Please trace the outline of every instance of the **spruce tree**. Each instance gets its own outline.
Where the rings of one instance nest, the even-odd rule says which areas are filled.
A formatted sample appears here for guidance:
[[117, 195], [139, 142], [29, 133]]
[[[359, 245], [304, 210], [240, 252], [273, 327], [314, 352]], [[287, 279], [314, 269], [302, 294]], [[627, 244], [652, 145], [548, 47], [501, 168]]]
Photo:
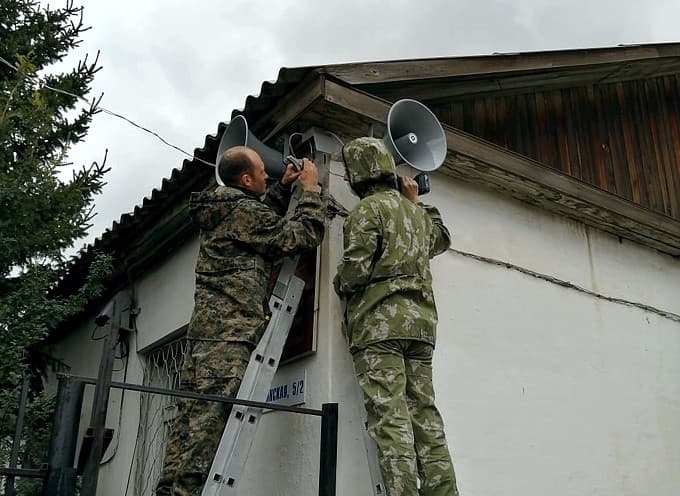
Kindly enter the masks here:
[[[87, 302], [101, 291], [101, 281], [107, 270], [108, 262], [104, 257], [96, 258], [90, 269], [90, 275], [82, 287], [66, 293], [56, 289], [70, 262], [63, 252], [88, 232], [93, 215], [93, 201], [104, 185], [105, 161], [75, 168], [67, 160], [68, 149], [85, 138], [92, 118], [98, 111], [99, 98], [84, 103], [99, 67], [96, 56], [93, 61], [83, 60], [66, 69], [53, 67], [81, 44], [81, 36], [88, 28], [83, 23], [83, 9], [69, 0], [62, 8], [53, 8], [34, 0], [1, 0], [0, 10], [0, 465], [4, 465], [13, 433], [21, 383], [26, 375], [31, 376], [30, 402], [40, 406], [50, 401], [41, 396], [40, 374], [48, 363], [35, 346], [59, 323], [79, 312]], [[40, 407], [32, 409], [30, 418], [39, 423], [49, 419], [39, 418]], [[35, 446], [26, 442], [23, 460], [25, 464]], [[37, 426], [26, 425], [26, 432], [38, 432]]]

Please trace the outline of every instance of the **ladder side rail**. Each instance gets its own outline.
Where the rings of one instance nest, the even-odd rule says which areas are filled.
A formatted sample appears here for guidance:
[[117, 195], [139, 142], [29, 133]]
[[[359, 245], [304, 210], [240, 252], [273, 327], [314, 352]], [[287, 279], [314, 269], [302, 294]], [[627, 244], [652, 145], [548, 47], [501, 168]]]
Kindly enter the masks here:
[[[201, 496], [226, 496], [235, 495], [242, 471], [249, 453], [262, 413], [260, 408], [234, 406], [231, 412]], [[250, 362], [240, 389], [237, 398], [258, 401], [265, 401], [275, 373], [304, 288], [304, 282], [293, 275], [287, 285], [286, 297], [279, 304], [279, 308], [275, 308], [265, 334], [269, 334], [263, 349], [259, 350], [261, 359], [254, 356]], [[272, 300], [278, 297], [273, 296]]]

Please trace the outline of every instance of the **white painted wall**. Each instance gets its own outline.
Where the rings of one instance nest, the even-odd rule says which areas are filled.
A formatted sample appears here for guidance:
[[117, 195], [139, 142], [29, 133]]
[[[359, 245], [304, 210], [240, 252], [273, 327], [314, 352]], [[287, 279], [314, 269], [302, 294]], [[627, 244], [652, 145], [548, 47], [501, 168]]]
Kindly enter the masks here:
[[[477, 187], [434, 174], [431, 194], [422, 199], [439, 207], [454, 237], [453, 249], [433, 261], [434, 284], [440, 315], [434, 382], [463, 496], [571, 496], [578, 493], [605, 496], [637, 495], [674, 496], [680, 493], [680, 338], [680, 322], [636, 306], [612, 302], [591, 293], [641, 304], [680, 315], [680, 261], [671, 257]], [[317, 352], [313, 355], [284, 366], [289, 373], [307, 373], [306, 407], [319, 408], [326, 402], [340, 403], [338, 494], [345, 496], [370, 495], [370, 485], [350, 359], [340, 327], [341, 309], [330, 284], [341, 249], [341, 218], [330, 224], [321, 254]], [[320, 419], [272, 411], [263, 418], [241, 486], [241, 495], [317, 495]], [[195, 239], [135, 285], [141, 309], [137, 350], [149, 347], [188, 322], [191, 310], [196, 243]], [[127, 475], [137, 427], [139, 407], [133, 394], [126, 393], [118, 452], [102, 472], [99, 494], [117, 496]], [[73, 362], [74, 373], [95, 375], [98, 361], [97, 343], [90, 343], [86, 324], [58, 346], [61, 356]], [[334, 163], [330, 189], [335, 198], [349, 206], [355, 201], [341, 180], [342, 168]], [[141, 383], [141, 369], [137, 358], [128, 365], [127, 381]]]
[[141, 311], [136, 322], [139, 335], [139, 350], [145, 350], [154, 346], [158, 341], [163, 339], [170, 333], [189, 323], [194, 304], [195, 277], [194, 269], [198, 254], [198, 235], [190, 241], [181, 246], [156, 269], [145, 274], [142, 278], [135, 282], [136, 295]]
[[[435, 289], [440, 315], [438, 345], [435, 358], [435, 383], [463, 495], [525, 494], [674, 495], [680, 491], [680, 322], [631, 306], [616, 303], [499, 265], [478, 261], [451, 251], [434, 261]], [[492, 258], [580, 286], [586, 290], [680, 315], [680, 261], [638, 245], [476, 188], [439, 177], [429, 201], [439, 206], [455, 235], [453, 249]]]

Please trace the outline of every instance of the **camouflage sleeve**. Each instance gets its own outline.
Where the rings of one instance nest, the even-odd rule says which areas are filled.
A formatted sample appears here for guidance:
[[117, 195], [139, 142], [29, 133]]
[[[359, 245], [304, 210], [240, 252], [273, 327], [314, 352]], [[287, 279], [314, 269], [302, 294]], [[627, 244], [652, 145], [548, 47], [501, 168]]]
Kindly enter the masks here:
[[429, 256], [432, 258], [446, 251], [451, 246], [451, 236], [448, 230], [444, 224], [440, 213], [436, 207], [428, 205], [421, 205], [426, 211], [432, 222], [433, 226], [430, 243], [430, 251]]
[[336, 293], [342, 297], [347, 297], [365, 287], [370, 283], [377, 252], [381, 243], [382, 231], [380, 217], [367, 205], [359, 204], [347, 218], [344, 225], [343, 241], [344, 249], [343, 255], [333, 282]]
[[293, 216], [289, 219], [279, 215], [268, 206], [257, 200], [247, 200], [243, 202], [240, 208], [235, 209], [230, 217], [230, 235], [265, 257], [272, 258], [278, 258], [315, 248], [320, 244], [324, 234], [325, 209], [319, 193], [313, 192], [303, 192], [297, 205]]
[[282, 216], [287, 212], [288, 207], [291, 197], [291, 187], [287, 188], [281, 185], [280, 181], [277, 181], [268, 188], [262, 201], [279, 215]]

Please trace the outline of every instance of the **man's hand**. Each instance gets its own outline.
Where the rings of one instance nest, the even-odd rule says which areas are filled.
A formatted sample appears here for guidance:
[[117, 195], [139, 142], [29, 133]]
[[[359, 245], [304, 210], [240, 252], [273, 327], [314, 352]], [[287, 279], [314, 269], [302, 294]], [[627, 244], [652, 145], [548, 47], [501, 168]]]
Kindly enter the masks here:
[[399, 176], [400, 184], [400, 189], [403, 195], [414, 203], [418, 203], [419, 199], [418, 194], [418, 183], [412, 178], [405, 176]]
[[301, 172], [297, 172], [292, 164], [288, 164], [283, 176], [280, 181], [282, 185], [287, 187], [300, 177]]
[[305, 191], [317, 191], [318, 179], [318, 170], [314, 163], [306, 158], [303, 161], [303, 169], [299, 175], [299, 181], [301, 188]]

